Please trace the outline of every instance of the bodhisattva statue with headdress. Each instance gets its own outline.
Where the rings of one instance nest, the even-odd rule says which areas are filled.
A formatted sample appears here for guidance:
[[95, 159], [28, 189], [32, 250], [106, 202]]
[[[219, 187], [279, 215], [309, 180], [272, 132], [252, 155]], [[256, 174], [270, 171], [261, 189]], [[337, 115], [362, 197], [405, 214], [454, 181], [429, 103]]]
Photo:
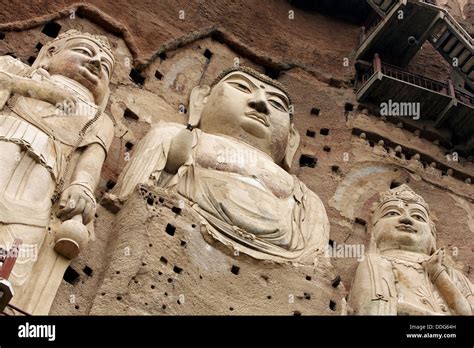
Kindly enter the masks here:
[[198, 86], [193, 89], [190, 97], [188, 126], [171, 123], [159, 123], [142, 139], [109, 198], [124, 202], [139, 183], [158, 186], [179, 195], [193, 207], [202, 218], [210, 235], [230, 248], [259, 259], [284, 260], [313, 264], [316, 254], [328, 243], [329, 225], [324, 206], [318, 196], [307, 188], [297, 177], [288, 173], [294, 155], [299, 145], [299, 136], [293, 125], [291, 100], [289, 95], [280, 83], [252, 69], [244, 67], [235, 67], [222, 72], [211, 86]]
[[22, 309], [32, 313], [47, 314], [70, 258], [75, 257], [88, 242], [96, 207], [94, 195], [102, 166], [113, 137], [113, 123], [104, 113], [109, 93], [109, 82], [114, 66], [114, 59], [108, 40], [104, 37], [70, 30], [43, 46], [31, 68], [9, 56], [0, 56], [0, 245], [7, 250], [15, 238], [21, 239], [23, 243], [10, 278], [16, 293], [12, 302]]
[[422, 197], [413, 192], [407, 185], [402, 185], [383, 194], [380, 202], [373, 213], [372, 220], [370, 249], [363, 261], [359, 264], [349, 297], [349, 304], [357, 315], [472, 315], [474, 307], [474, 288], [469, 279], [453, 267], [447, 256], [444, 247], [437, 250], [435, 225], [431, 219], [429, 207]]

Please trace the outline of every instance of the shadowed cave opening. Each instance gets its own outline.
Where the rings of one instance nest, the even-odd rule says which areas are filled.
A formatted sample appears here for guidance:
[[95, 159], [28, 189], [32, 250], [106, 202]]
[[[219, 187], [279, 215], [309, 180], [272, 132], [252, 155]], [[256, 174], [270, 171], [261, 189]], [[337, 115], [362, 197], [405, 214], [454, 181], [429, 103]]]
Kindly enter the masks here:
[[70, 284], [74, 285], [77, 284], [80, 279], [80, 274], [70, 266], [66, 269], [66, 270], [64, 274], [63, 279]]
[[58, 35], [60, 31], [61, 27], [61, 25], [55, 22], [49, 22], [47, 23], [46, 23], [41, 32], [48, 36], [52, 38], [56, 38]]
[[317, 163], [317, 159], [313, 156], [304, 154], [302, 154], [300, 158], [299, 163], [300, 167], [308, 167], [313, 168], [315, 167]]

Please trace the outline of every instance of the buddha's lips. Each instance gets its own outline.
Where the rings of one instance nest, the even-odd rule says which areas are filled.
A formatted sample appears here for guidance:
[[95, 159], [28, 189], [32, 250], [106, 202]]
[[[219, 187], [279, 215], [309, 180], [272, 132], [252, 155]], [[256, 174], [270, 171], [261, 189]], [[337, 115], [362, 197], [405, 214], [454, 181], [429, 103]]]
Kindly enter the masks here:
[[251, 112], [246, 112], [245, 115], [255, 119], [262, 123], [263, 124], [267, 127], [269, 127], [269, 123], [268, 118], [267, 116], [261, 113], [259, 113], [255, 111], [249, 111]]
[[412, 233], [417, 233], [417, 230], [412, 227], [411, 226], [402, 224], [403, 225], [398, 225], [397, 224], [396, 229]]

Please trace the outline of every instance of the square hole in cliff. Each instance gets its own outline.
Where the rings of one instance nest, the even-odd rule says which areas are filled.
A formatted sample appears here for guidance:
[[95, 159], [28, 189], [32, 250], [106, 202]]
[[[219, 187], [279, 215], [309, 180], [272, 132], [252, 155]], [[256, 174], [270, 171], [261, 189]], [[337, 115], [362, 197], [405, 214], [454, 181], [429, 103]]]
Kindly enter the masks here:
[[176, 229], [176, 227], [171, 224], [168, 223], [165, 230], [167, 234], [171, 235], [169, 236], [174, 236]]
[[5, 37], [5, 33], [1, 32], [0, 33], [0, 40], [3, 40]]
[[182, 209], [178, 207], [174, 206], [173, 206], [171, 210], [172, 210], [172, 212], [179, 215], [180, 214]]
[[60, 31], [61, 27], [61, 25], [55, 22], [49, 22], [47, 23], [46, 23], [42, 30], [42, 33], [52, 38], [56, 38], [58, 35]]
[[239, 267], [235, 265], [233, 265], [231, 269], [231, 271], [234, 275], [238, 275], [240, 270], [240, 267]]
[[139, 116], [131, 110], [128, 108], [126, 108], [124, 112], [123, 116], [125, 119], [134, 120], [139, 120]]
[[145, 81], [145, 77], [143, 76], [139, 70], [132, 68], [129, 75], [133, 82], [139, 85], [143, 85]]
[[108, 190], [113, 189], [113, 188], [116, 184], [117, 183], [113, 180], [108, 180], [106, 184], [106, 187]]
[[157, 69], [155, 72], [155, 78], [158, 78], [156, 79], [161, 80], [163, 78], [163, 74], [159, 71]]
[[131, 150], [133, 148], [134, 144], [130, 142], [126, 142], [125, 147], [129, 150]]
[[213, 55], [213, 54], [210, 50], [206, 48], [203, 54], [207, 59], [211, 59]]
[[313, 130], [308, 129], [306, 132], [306, 136], [313, 138], [315, 138], [316, 134], [317, 133]]
[[346, 102], [344, 106], [344, 108], [346, 112], [350, 112], [353, 111], [354, 107], [354, 105], [352, 103]]
[[311, 110], [311, 115], [318, 116], [320, 115], [320, 109], [313, 107]]
[[323, 149], [325, 152], [330, 152], [331, 151], [331, 147], [327, 146], [324, 146]]
[[86, 265], [83, 269], [83, 271], [87, 276], [91, 277], [93, 274], [93, 269]]
[[38, 42], [35, 47], [39, 52], [43, 46], [44, 45], [40, 42]]
[[401, 183], [397, 181], [393, 180], [395, 181], [391, 181], [390, 185], [390, 189], [393, 189], [401, 185]]
[[329, 129], [325, 128], [323, 128], [320, 130], [320, 134], [325, 136], [329, 135]]
[[66, 270], [64, 274], [63, 279], [64, 280], [70, 284], [74, 285], [77, 284], [80, 279], [80, 274], [70, 266], [66, 269]]
[[332, 301], [333, 300], [330, 300], [329, 307], [332, 311], [336, 311], [336, 302]]
[[36, 57], [32, 56], [30, 56], [27, 61], [28, 65], [29, 65], [31, 66], [34, 62], [36, 59]]
[[265, 71], [264, 74], [275, 80], [278, 79], [278, 78], [280, 74], [280, 70], [269, 67], [265, 67]]
[[159, 55], [160, 60], [163, 61], [167, 59], [168, 58], [166, 52], [161, 52]]
[[300, 158], [299, 163], [300, 167], [308, 167], [313, 168], [315, 167], [317, 163], [317, 159], [313, 156], [302, 154]]

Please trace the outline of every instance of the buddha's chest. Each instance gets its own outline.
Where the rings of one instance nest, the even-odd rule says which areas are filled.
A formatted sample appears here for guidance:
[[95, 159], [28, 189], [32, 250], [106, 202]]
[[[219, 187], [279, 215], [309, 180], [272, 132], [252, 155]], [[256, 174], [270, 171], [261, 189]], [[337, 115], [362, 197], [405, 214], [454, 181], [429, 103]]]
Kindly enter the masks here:
[[249, 180], [255, 180], [257, 185], [260, 185], [269, 190], [276, 196], [280, 198], [286, 198], [291, 194], [293, 187], [293, 177], [279, 166], [267, 155], [251, 147], [232, 140], [225, 137], [202, 135], [195, 151], [195, 163], [200, 167], [208, 169], [241, 175]]

